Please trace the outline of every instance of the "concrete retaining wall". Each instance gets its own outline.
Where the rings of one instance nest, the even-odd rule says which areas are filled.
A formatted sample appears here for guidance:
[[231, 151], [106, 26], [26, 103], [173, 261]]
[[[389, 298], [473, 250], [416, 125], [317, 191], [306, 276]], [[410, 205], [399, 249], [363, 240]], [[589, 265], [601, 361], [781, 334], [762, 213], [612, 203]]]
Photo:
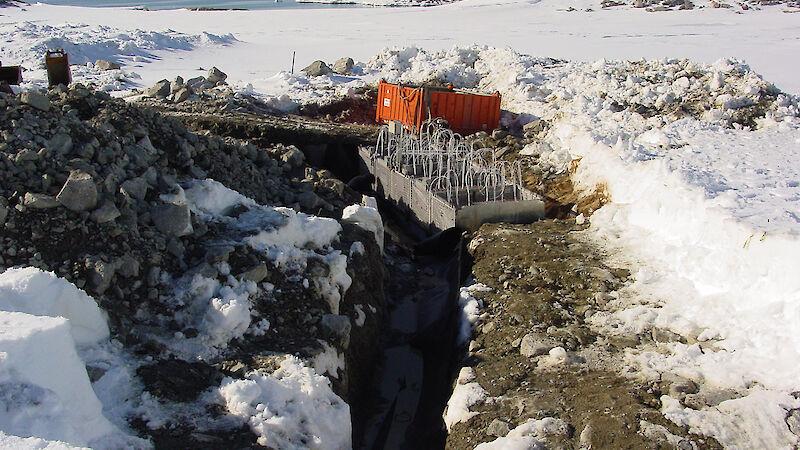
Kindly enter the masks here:
[[[382, 158], [371, 159], [372, 149], [361, 147], [359, 151], [359, 166], [364, 173], [368, 172], [376, 176], [373, 187], [378, 194], [394, 202], [400, 210], [406, 212], [421, 226], [434, 232], [457, 226], [466, 230], [476, 230], [482, 223], [496, 222], [529, 223], [544, 217], [544, 203], [538, 195], [526, 189], [520, 189], [522, 200], [512, 200], [475, 202], [467, 206], [457, 207], [447, 201], [445, 194], [429, 191], [424, 179], [410, 177], [396, 171], [391, 170]], [[480, 199], [480, 192], [464, 192], [462, 196], [470, 195], [474, 199]]]

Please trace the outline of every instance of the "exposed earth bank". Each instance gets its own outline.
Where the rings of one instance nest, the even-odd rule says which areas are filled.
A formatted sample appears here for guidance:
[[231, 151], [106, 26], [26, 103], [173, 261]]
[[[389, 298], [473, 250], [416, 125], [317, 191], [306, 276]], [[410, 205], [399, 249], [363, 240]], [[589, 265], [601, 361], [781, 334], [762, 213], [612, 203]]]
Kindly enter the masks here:
[[586, 227], [571, 220], [545, 220], [529, 225], [489, 224], [482, 226], [470, 240], [469, 249], [474, 259], [474, 281], [489, 286], [471, 294], [483, 304], [449, 409], [468, 407], [468, 413], [451, 426], [446, 448], [471, 449], [481, 443], [497, 441], [497, 449], [527, 438], [529, 444], [537, 442], [549, 448], [721, 448], [713, 439], [692, 434], [666, 419], [660, 412], [662, 393], [684, 398], [703, 388], [680, 378], [648, 380], [633, 372], [626, 372], [623, 356], [626, 349], [643, 343], [682, 338], [657, 330], [648, 330], [639, 335], [610, 336], [592, 327], [588, 320], [592, 315], [604, 310], [631, 274], [628, 268], [608, 266], [603, 254], [581, 234]]

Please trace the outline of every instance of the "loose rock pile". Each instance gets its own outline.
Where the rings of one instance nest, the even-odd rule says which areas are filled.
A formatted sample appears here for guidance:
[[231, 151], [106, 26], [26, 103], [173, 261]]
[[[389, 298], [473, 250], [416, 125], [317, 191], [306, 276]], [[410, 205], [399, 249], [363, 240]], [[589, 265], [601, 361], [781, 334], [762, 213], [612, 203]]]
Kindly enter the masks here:
[[[262, 367], [256, 355], [293, 353], [310, 358], [328, 348], [343, 352], [348, 371], [334, 375], [334, 389], [347, 400], [359, 370], [357, 358], [371, 353], [383, 304], [381, 255], [370, 233], [346, 223], [333, 247], [347, 255], [355, 241], [361, 242], [365, 251], [349, 256], [346, 270], [354, 281], [334, 316], [312, 281], [331, 272], [324, 259], [310, 260], [305, 273], [285, 272], [263, 254], [247, 246], [224, 245], [227, 229], [196, 216], [175, 194], [187, 180], [211, 178], [263, 205], [289, 206], [312, 213], [341, 218], [342, 208], [361, 198], [326, 171], [306, 167], [304, 154], [295, 147], [279, 145], [264, 149], [243, 141], [193, 133], [177, 121], [77, 84], [69, 89], [59, 87], [45, 93], [31, 91], [20, 95], [0, 94], [0, 270], [14, 266], [33, 266], [52, 271], [90, 293], [107, 313], [112, 334], [128, 351], [154, 362], [144, 365], [139, 374], [147, 390], [162, 401], [190, 402], [224, 375], [242, 377], [248, 370]], [[189, 273], [226, 283], [231, 278], [273, 288], [260, 290], [252, 300], [252, 335], [246, 340], [234, 339], [215, 356], [199, 362], [174, 362], [177, 355], [164, 341], [179, 335], [191, 340], [199, 331], [174, 318], [191, 304], [181, 306], [172, 301], [175, 286], [169, 282]], [[139, 418], [131, 418], [131, 422], [157, 442], [197, 443], [191, 428], [167, 423], [153, 429]], [[359, 327], [347, 327], [358, 316], [354, 304], [379, 312], [367, 315]], [[220, 439], [252, 439], [245, 428], [244, 435], [220, 431]], [[225, 74], [207, 78], [202, 84], [223, 82]], [[88, 367], [95, 380], [105, 371], [99, 367]], [[281, 332], [263, 333], [270, 325]], [[189, 368], [197, 377], [183, 376]], [[234, 217], [246, 211], [230, 211]]]
[[148, 97], [154, 97], [174, 103], [180, 103], [188, 100], [217, 99], [227, 99], [233, 95], [233, 90], [226, 84], [227, 75], [216, 67], [212, 67], [209, 71], [206, 77], [200, 76], [185, 80], [179, 76], [171, 82], [165, 79], [158, 82], [153, 86], [145, 90], [143, 94]]

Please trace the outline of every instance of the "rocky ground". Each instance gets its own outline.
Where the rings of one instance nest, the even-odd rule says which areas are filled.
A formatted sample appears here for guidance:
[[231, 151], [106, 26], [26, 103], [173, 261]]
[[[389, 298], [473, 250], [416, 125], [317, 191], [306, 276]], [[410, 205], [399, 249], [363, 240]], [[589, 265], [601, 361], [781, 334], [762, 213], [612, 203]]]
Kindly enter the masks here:
[[[368, 375], [383, 307], [383, 265], [372, 234], [342, 220], [340, 236], [329, 249], [310, 249], [308, 264], [300, 272], [279, 267], [267, 254], [237, 243], [227, 222], [210, 220], [194, 214], [186, 203], [174, 199], [179, 186], [195, 179], [213, 179], [261, 204], [292, 207], [297, 211], [341, 219], [344, 206], [360, 202], [361, 197], [327, 171], [307, 167], [303, 153], [293, 146], [258, 147], [249, 142], [189, 131], [183, 124], [147, 108], [130, 104], [77, 84], [68, 89], [60, 87], [46, 93], [0, 94], [0, 267], [32, 266], [51, 271], [89, 292], [107, 314], [112, 335], [137, 366], [136, 373], [144, 389], [166, 409], [192, 404], [205, 389], [217, 385], [224, 376], [241, 378], [251, 369], [273, 370], [280, 355], [295, 354], [311, 361], [326, 350], [343, 355], [346, 369], [329, 371], [335, 392], [348, 401]], [[176, 301], [176, 285], [195, 276], [231, 288], [248, 286], [252, 307], [248, 330], [219, 341], [193, 312], [192, 296]], [[253, 446], [256, 438], [244, 425], [239, 431], [194, 428], [198, 421], [178, 416], [157, 425], [145, 416], [127, 417], [130, 427], [162, 448]], [[346, 271], [353, 281], [335, 312], [322, 292], [333, 276], [326, 258], [337, 251], [349, 255]], [[218, 404], [192, 410], [193, 419], [218, 417], [223, 411]], [[192, 355], [191, 345], [202, 342], [216, 350]], [[88, 364], [92, 382], [103, 376], [105, 368]], [[242, 206], [226, 213], [230, 218], [248, 213], [251, 207]], [[363, 253], [349, 251], [357, 240], [365, 247]]]
[[451, 427], [446, 448], [465, 449], [506, 436], [512, 430], [530, 419], [543, 420], [550, 418], [560, 425], [541, 430], [535, 437], [549, 448], [679, 448], [683, 449], [720, 448], [713, 439], [692, 434], [665, 419], [660, 411], [662, 392], [685, 400], [698, 392], [698, 385], [678, 378], [645, 381], [633, 373], [626, 373], [622, 359], [625, 349], [641, 343], [681, 338], [654, 330], [647, 334], [628, 336], [609, 336], [592, 327], [588, 320], [595, 313], [605, 310], [615, 291], [627, 281], [630, 269], [606, 265], [604, 256], [580, 235], [585, 226], [571, 220], [545, 220], [530, 225], [484, 224], [472, 237], [469, 248], [474, 260], [474, 281], [487, 285], [492, 290], [474, 295], [482, 300], [481, 317], [462, 368], [461, 383], [477, 382], [485, 393], [485, 398], [470, 407], [473, 417]]

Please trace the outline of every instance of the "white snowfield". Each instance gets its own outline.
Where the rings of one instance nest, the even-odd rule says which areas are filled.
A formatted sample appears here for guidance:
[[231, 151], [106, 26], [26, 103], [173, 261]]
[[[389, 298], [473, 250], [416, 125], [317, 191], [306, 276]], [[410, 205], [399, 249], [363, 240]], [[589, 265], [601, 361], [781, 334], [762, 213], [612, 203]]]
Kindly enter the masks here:
[[[25, 64], [26, 89], [44, 85], [45, 75], [40, 65], [43, 48], [54, 44], [66, 48], [78, 64], [104, 58], [122, 63], [122, 70], [100, 72], [91, 65], [73, 68], [75, 79], [123, 95], [161, 79], [202, 75], [213, 65], [225, 71], [233, 88], [289, 110], [307, 101], [325, 101], [382, 78], [410, 83], [437, 79], [503, 96], [504, 124], [516, 127], [540, 118], [551, 124], [543, 139], [523, 152], [538, 155], [542, 169], [572, 170], [574, 182], [588, 193], [602, 187], [611, 201], [593, 214], [586, 238], [603, 245], [614, 258], [635, 268], [634, 283], [614, 295], [611, 313], [595, 314], [592, 324], [610, 333], [647, 333], [655, 327], [682, 335], [687, 343], [671, 342], [629, 351], [625, 360], [643, 376], [656, 378], [670, 373], [696, 381], [706, 389], [736, 391], [736, 398], [699, 410], [686, 409], [676, 399], [662, 398], [664, 415], [696, 432], [712, 436], [729, 448], [791, 448], [800, 444], [783, 419], [800, 404], [790, 393], [800, 390], [800, 193], [800, 121], [798, 115], [800, 29], [795, 9], [780, 5], [742, 12], [741, 7], [660, 12], [621, 7], [604, 10], [595, 1], [466, 0], [440, 7], [407, 9], [273, 10], [243, 12], [139, 11], [127, 9], [96, 9], [40, 5], [0, 9], [0, 58], [4, 64]], [[205, 336], [218, 336], [217, 346], [240, 334], [246, 315], [247, 286], [228, 286], [230, 296], [197, 280], [211, 305], [196, 320], [206, 320]], [[298, 70], [317, 58], [331, 63], [344, 55], [358, 60], [353, 75], [308, 78]], [[324, 241], [339, 231], [277, 210], [252, 216], [269, 224], [294, 223]], [[274, 246], [276, 237], [291, 239], [301, 230], [266, 231], [250, 245]], [[218, 217], [216, 208], [242, 199], [211, 188], [221, 199], [217, 206], [194, 203], [193, 209]], [[317, 286], [334, 296], [349, 285], [349, 279], [333, 277]], [[278, 251], [274, 255], [281, 264], [303, 264], [303, 253]], [[273, 418], [263, 414], [249, 423], [266, 427]], [[346, 256], [331, 252], [331, 263], [346, 261]], [[292, 51], [298, 52], [295, 73], [290, 73]], [[754, 120], [741, 113], [746, 110], [758, 111]]]

